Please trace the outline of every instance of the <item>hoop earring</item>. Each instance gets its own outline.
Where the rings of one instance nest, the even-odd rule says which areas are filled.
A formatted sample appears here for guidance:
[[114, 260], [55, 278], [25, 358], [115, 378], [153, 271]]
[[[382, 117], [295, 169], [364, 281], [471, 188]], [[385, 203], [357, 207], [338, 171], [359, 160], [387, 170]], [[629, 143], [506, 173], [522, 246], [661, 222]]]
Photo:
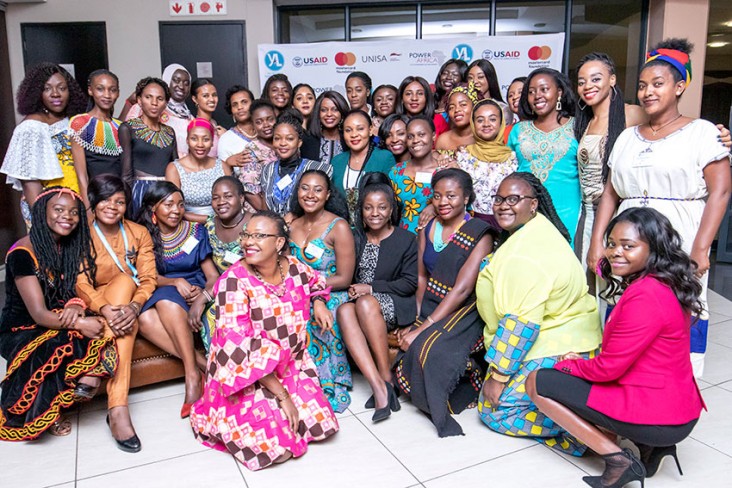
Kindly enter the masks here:
[[581, 112], [582, 111], [588, 106], [586, 104], [582, 105], [582, 101], [581, 98], [578, 102], [578, 106]]
[[617, 91], [615, 86], [612, 86], [612, 92], [613, 92], [611, 96], [611, 101], [613, 101], [617, 96]]
[[559, 100], [558, 101], [556, 105], [556, 109], [557, 111], [561, 111], [562, 108], [561, 99]]

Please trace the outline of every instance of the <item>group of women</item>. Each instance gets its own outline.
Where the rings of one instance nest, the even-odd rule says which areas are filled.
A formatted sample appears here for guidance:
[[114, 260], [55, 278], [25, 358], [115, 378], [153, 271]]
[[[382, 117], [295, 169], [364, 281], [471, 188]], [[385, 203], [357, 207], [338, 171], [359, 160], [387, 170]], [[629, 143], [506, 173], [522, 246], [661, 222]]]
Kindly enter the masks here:
[[[563, 452], [581, 456], [589, 446], [607, 461], [603, 475], [584, 479], [592, 486], [618, 486], [653, 474], [662, 458], [690, 433], [704, 406], [695, 384], [689, 345], [700, 375], [707, 331], [704, 295], [710, 248], [726, 208], [731, 188], [728, 130], [680, 115], [677, 103], [691, 80], [690, 44], [674, 38], [655, 47], [640, 74], [638, 96], [642, 107], [624, 104], [611, 58], [594, 52], [580, 61], [576, 95], [565, 74], [542, 67], [511, 83], [504, 103], [492, 63], [449, 60], [439, 69], [433, 89], [424, 78], [408, 76], [399, 86], [373, 86], [367, 73], [353, 71], [346, 80], [346, 97], [329, 90], [317, 96], [306, 83], [292, 87], [285, 74], [269, 78], [260, 99], [238, 84], [226, 92], [226, 107], [235, 124], [228, 131], [211, 118], [219, 99], [211, 80], [193, 80], [180, 64], [167, 67], [162, 78], [143, 78], [125, 105], [122, 122], [112, 116], [119, 93], [116, 75], [101, 69], [88, 77], [89, 112], [80, 114], [84, 94], [64, 68], [46, 63], [31, 70], [18, 91], [18, 108], [26, 118], [17, 128], [1, 171], [23, 195], [22, 209], [31, 233], [8, 252], [8, 297], [0, 326], [0, 351], [9, 364], [0, 402], [0, 440], [31, 440], [47, 430], [60, 436], [70, 432], [60, 410], [94, 395], [107, 375], [108, 423], [119, 448], [133, 453], [142, 449], [127, 408], [132, 346], [138, 333], [183, 361], [186, 375], [182, 417], [189, 417], [196, 439], [209, 447], [230, 453], [252, 470], [303, 455], [309, 442], [331, 437], [339, 428], [335, 415], [350, 406], [351, 357], [374, 393], [367, 403], [378, 423], [400, 409], [400, 393], [428, 415], [440, 436], [463, 434], [453, 415], [473, 406], [489, 429], [508, 435], [532, 437]], [[602, 296], [614, 304], [603, 331], [596, 296], [605, 287]], [[641, 457], [619, 447], [608, 431], [637, 442]], [[678, 395], [684, 403], [670, 410], [664, 395]], [[197, 113], [185, 106], [189, 91]]]

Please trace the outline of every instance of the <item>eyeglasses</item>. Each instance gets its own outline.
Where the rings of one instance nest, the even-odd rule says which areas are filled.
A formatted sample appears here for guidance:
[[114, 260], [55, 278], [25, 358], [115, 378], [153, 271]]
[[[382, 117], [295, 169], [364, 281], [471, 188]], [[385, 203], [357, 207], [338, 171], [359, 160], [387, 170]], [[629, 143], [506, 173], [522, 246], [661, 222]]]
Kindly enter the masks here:
[[240, 237], [242, 240], [246, 240], [250, 238], [254, 239], [256, 241], [261, 241], [266, 238], [273, 237], [277, 238], [282, 236], [274, 234], [256, 233], [240, 232]]
[[510, 206], [514, 206], [524, 199], [534, 199], [537, 197], [531, 196], [509, 195], [505, 197], [498, 195], [492, 195], [491, 197], [493, 206], [501, 205], [504, 201]]

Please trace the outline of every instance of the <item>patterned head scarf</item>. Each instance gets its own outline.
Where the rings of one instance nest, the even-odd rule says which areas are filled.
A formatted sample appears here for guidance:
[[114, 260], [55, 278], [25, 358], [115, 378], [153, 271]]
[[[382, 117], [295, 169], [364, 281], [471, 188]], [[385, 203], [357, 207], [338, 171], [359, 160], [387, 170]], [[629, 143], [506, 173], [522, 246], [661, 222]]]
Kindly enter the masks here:
[[462, 83], [452, 89], [449, 93], [447, 97], [448, 102], [453, 95], [457, 93], [461, 93], [465, 95], [472, 101], [474, 105], [478, 102], [479, 98], [479, 94], [474, 85], [473, 82], [466, 84]]
[[647, 55], [645, 63], [648, 63], [655, 60], [662, 60], [672, 65], [681, 75], [686, 87], [690, 84], [692, 77], [691, 62], [688, 54], [678, 50], [672, 49], [661, 48], [650, 52]]
[[[505, 119], [501, 108], [493, 99], [485, 99], [475, 104], [470, 120], [471, 128], [475, 139], [475, 143], [467, 146], [467, 150], [472, 156], [481, 161], [498, 163], [508, 161], [512, 156], [512, 150], [504, 144], [504, 135], [506, 127]], [[491, 141], [487, 141], [480, 138], [476, 129], [474, 119], [477, 110], [484, 105], [493, 105], [497, 110], [501, 120], [500, 124], [500, 128], [495, 138]]]

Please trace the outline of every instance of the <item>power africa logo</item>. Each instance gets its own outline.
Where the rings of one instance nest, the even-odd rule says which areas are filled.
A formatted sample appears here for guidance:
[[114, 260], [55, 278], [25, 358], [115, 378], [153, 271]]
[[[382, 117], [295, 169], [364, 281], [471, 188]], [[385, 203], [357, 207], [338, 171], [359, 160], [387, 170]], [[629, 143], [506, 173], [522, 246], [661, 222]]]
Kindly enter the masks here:
[[552, 53], [551, 47], [547, 46], [534, 46], [528, 50], [528, 55], [529, 59], [533, 61], [544, 61], [548, 60]]
[[336, 54], [334, 59], [337, 66], [353, 66], [356, 62], [356, 57], [354, 53], [348, 52], [340, 52]]

